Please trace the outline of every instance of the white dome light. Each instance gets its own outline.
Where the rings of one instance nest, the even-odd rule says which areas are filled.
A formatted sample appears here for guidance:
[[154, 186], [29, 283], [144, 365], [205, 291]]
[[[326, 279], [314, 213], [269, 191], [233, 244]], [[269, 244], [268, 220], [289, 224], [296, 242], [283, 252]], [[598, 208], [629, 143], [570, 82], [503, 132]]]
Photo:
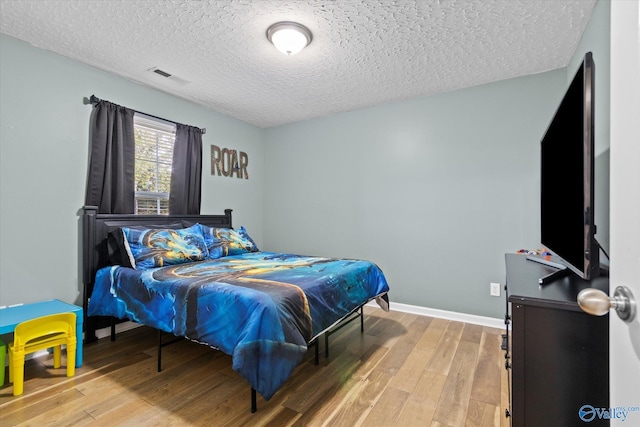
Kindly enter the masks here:
[[310, 43], [312, 39], [312, 35], [308, 28], [298, 23], [285, 21], [276, 23], [270, 26], [267, 31], [267, 37], [274, 45], [278, 50], [288, 55], [292, 55], [299, 52]]

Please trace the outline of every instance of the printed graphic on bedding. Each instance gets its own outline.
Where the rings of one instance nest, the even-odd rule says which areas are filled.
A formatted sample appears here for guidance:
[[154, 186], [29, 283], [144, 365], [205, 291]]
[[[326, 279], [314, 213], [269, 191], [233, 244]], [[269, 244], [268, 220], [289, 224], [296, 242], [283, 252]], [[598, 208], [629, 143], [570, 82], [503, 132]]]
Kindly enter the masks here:
[[240, 255], [145, 270], [137, 270], [118, 266], [106, 267], [98, 271], [93, 293], [89, 303], [88, 316], [108, 315], [132, 320], [212, 346], [233, 356], [233, 369], [240, 373], [265, 399], [269, 399], [286, 380], [306, 355], [308, 341], [365, 302], [377, 296], [386, 295], [389, 289], [383, 273], [376, 265], [366, 261], [324, 258], [264, 252], [252, 252]]
[[237, 230], [226, 228], [213, 228], [200, 224], [206, 245], [209, 253], [208, 258], [212, 259], [216, 259], [224, 256], [237, 255], [248, 252], [259, 252], [258, 248], [253, 239], [249, 236], [244, 227], [241, 227]]
[[140, 268], [158, 267], [202, 260], [209, 255], [199, 224], [183, 229], [147, 229], [143, 230], [126, 227], [122, 228], [127, 244], [127, 251], [133, 267]]

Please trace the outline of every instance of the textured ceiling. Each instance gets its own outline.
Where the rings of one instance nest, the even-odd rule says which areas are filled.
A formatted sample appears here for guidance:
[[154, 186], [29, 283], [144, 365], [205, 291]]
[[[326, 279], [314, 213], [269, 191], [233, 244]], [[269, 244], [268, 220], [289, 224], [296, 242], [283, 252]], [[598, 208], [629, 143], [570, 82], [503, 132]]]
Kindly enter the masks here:
[[[222, 113], [261, 127], [270, 127], [317, 117], [546, 71], [567, 66], [595, 5], [595, 0], [266, 0], [177, 1], [109, 0], [18, 1], [0, 0], [0, 31], [40, 47], [205, 106]], [[268, 42], [265, 33], [270, 24], [290, 19], [306, 25], [313, 33], [313, 42], [297, 56], [284, 56]], [[149, 71], [155, 66], [176, 77], [167, 79]]]

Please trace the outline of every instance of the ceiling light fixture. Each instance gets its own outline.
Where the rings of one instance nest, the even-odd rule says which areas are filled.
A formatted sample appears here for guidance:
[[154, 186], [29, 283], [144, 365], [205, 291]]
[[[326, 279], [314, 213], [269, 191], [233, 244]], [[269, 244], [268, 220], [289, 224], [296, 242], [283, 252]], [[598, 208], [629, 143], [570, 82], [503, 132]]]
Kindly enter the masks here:
[[312, 41], [312, 34], [308, 28], [296, 22], [284, 21], [271, 25], [267, 30], [267, 38], [278, 50], [288, 55], [292, 55], [298, 53]]

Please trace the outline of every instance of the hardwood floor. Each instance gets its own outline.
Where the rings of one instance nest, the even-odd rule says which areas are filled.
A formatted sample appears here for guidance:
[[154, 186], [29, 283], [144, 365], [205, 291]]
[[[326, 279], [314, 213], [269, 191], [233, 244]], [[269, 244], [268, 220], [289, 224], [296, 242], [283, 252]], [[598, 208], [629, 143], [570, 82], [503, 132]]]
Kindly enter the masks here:
[[502, 330], [440, 319], [365, 307], [365, 332], [361, 335], [358, 322], [353, 322], [331, 336], [329, 360], [321, 353], [320, 366], [314, 366], [312, 348], [306, 360], [267, 403], [258, 394], [258, 412], [250, 414], [250, 387], [231, 367], [231, 358], [225, 354], [186, 340], [163, 349], [163, 372], [156, 372], [156, 331], [143, 327], [121, 333], [115, 343], [106, 338], [85, 346], [84, 364], [71, 379], [66, 377], [64, 352], [62, 369], [53, 369], [52, 356], [45, 356], [27, 361], [23, 396], [13, 397], [8, 378], [0, 392], [0, 425], [77, 426], [86, 425], [103, 426], [220, 426], [224, 425], [277, 426], [327, 425], [336, 426], [507, 426], [509, 421], [504, 417], [507, 395], [504, 354], [500, 349]]

